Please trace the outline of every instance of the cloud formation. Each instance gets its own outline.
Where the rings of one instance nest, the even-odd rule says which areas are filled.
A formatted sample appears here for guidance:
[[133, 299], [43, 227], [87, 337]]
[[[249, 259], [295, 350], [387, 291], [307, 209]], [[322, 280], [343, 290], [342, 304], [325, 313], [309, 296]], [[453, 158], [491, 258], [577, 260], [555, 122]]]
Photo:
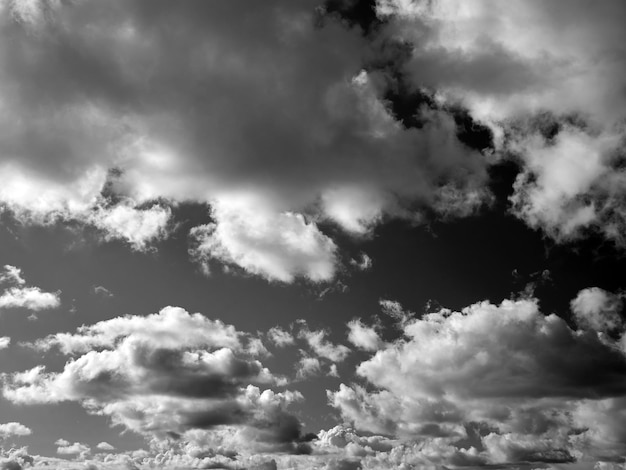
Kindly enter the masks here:
[[513, 212], [533, 227], [542, 228], [556, 240], [573, 240], [593, 230], [623, 247], [626, 209], [624, 205], [625, 174], [623, 164], [626, 130], [624, 126], [626, 97], [622, 78], [626, 70], [626, 49], [624, 45], [622, 24], [626, 21], [626, 8], [621, 0], [608, 0], [596, 9], [586, 0], [576, 0], [564, 6], [537, 0], [516, 0], [509, 2], [470, 0], [419, 1], [384, 0], [377, 3], [379, 14], [386, 17], [397, 36], [412, 43], [411, 58], [405, 66], [414, 86], [428, 89], [440, 102], [465, 106], [473, 118], [491, 127], [496, 137], [496, 147], [502, 152], [515, 154], [521, 166], [511, 199]]
[[5, 438], [9, 436], [27, 436], [32, 434], [32, 430], [26, 426], [20, 423], [16, 422], [10, 422], [8, 423], [0, 424], [0, 437]]
[[[534, 298], [515, 301], [504, 301], [499, 305], [483, 302], [472, 305], [458, 313], [444, 309], [407, 322], [402, 326], [402, 337], [381, 347], [372, 357], [358, 365], [357, 372], [371, 387], [342, 384], [338, 390], [328, 394], [330, 403], [340, 411], [343, 418], [362, 431], [395, 436], [406, 441], [439, 439], [453, 448], [474, 433], [476, 456], [488, 463], [504, 463], [517, 461], [566, 462], [582, 456], [612, 460], [626, 451], [619, 439], [625, 429], [616, 420], [626, 411], [623, 407], [626, 394], [626, 354], [621, 344], [621, 338], [613, 339], [598, 332], [597, 328], [573, 330], [560, 317], [541, 314]], [[578, 306], [591, 290], [584, 290], [572, 304]]]
[[6, 287], [0, 296], [0, 308], [5, 308], [9, 309], [18, 308], [23, 308], [34, 311], [38, 311], [57, 308], [61, 305], [60, 296], [60, 291], [54, 292], [44, 292], [40, 287], [26, 286], [26, 282], [21, 275], [21, 269], [10, 265], [4, 265], [4, 271], [0, 276], [0, 284], [13, 284], [13, 287]]
[[[141, 250], [168, 234], [169, 206], [190, 201], [211, 205], [213, 222], [194, 231], [207, 258], [234, 265], [271, 279], [288, 282], [297, 276], [324, 281], [334, 276], [334, 245], [315, 225], [320, 220], [332, 221], [353, 234], [365, 234], [386, 215], [409, 217], [418, 205], [441, 207], [440, 189], [477, 193], [486, 178], [484, 160], [456, 139], [456, 124], [447, 112], [433, 110], [422, 129], [407, 129], [389, 112], [378, 83], [386, 80], [363, 69], [372, 47], [359, 28], [350, 28], [331, 15], [320, 19], [320, 2], [274, 0], [262, 7], [230, 1], [227, 7], [199, 1], [179, 5], [164, 1], [55, 3], [21, 1], [4, 3], [0, 12], [2, 125], [0, 164], [3, 176], [0, 202], [24, 221], [76, 220], [100, 228], [105, 239], [118, 238]], [[248, 24], [243, 32], [224, 26], [234, 24]]]
[[[289, 404], [303, 398], [298, 392], [263, 390], [258, 387], [283, 384], [285, 379], [275, 376], [252, 356], [247, 346], [249, 337], [222, 322], [210, 320], [200, 314], [191, 314], [180, 308], [168, 307], [153, 315], [120, 317], [79, 328], [75, 334], [63, 333], [50, 336], [31, 345], [36, 349], [45, 350], [58, 347], [61, 352], [75, 357], [66, 362], [62, 372], [47, 372], [43, 366], [6, 376], [3, 394], [10, 402], [24, 404], [75, 401], [81, 403], [89, 412], [110, 417], [113, 423], [143, 434], [160, 438], [184, 435], [187, 431], [204, 432], [209, 436], [219, 436], [220, 445], [235, 448], [239, 445], [294, 451], [300, 436], [300, 422], [286, 410]], [[79, 447], [64, 445], [63, 453]]]

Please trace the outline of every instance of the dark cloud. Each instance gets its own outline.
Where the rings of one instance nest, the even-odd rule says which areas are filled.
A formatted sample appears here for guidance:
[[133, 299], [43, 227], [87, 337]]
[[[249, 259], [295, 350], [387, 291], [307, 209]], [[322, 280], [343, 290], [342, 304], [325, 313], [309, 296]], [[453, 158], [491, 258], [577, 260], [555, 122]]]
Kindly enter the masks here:
[[[142, 0], [129, 4], [122, 1], [62, 3], [16, 1], [2, 8], [3, 82], [0, 94], [7, 97], [5, 108], [22, 119], [5, 123], [1, 164], [7, 180], [0, 200], [15, 212], [30, 220], [77, 219], [101, 228], [106, 238], [121, 238], [138, 250], [167, 235], [170, 212], [160, 205], [145, 205], [155, 200], [176, 202], [191, 201], [212, 204], [215, 224], [197, 232], [200, 258], [231, 264], [273, 280], [291, 282], [295, 275], [323, 281], [334, 276], [334, 245], [316, 230], [315, 220], [330, 219], [350, 232], [364, 234], [385, 215], [413, 217], [414, 204], [449, 209], [445, 199], [437, 204], [441, 187], [479, 195], [486, 176], [484, 159], [457, 140], [455, 119], [445, 110], [429, 110], [420, 129], [401, 127], [384, 100], [386, 71], [367, 67], [368, 57], [382, 54], [370, 41], [377, 22], [373, 2], [274, 1], [262, 6], [236, 1], [221, 6], [200, 1], [178, 4]], [[267, 228], [282, 225], [300, 245]], [[314, 264], [314, 257], [327, 260], [323, 269]], [[297, 219], [296, 213], [306, 213], [310, 220]], [[37, 198], [28, 189], [40, 185]]]

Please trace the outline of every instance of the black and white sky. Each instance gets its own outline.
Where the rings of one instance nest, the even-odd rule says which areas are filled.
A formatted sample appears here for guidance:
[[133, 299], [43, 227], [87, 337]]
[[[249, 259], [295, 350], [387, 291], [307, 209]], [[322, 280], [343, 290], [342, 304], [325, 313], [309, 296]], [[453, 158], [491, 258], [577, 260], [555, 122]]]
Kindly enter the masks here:
[[149, 469], [348, 470], [501, 468], [579, 470], [626, 470], [626, 1], [617, 0], [0, 0], [0, 469], [142, 470]]

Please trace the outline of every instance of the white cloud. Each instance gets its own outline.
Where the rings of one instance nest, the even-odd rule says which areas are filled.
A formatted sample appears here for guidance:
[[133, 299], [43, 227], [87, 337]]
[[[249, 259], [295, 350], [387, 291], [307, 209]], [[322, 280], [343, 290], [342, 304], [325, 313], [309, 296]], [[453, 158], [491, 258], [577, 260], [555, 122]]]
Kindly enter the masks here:
[[351, 350], [344, 345], [338, 344], [334, 344], [326, 339], [327, 332], [323, 330], [312, 331], [307, 328], [309, 327], [305, 327], [298, 332], [298, 337], [305, 340], [313, 352], [318, 356], [329, 360], [336, 363], [341, 362], [350, 354]]
[[83, 457], [91, 451], [90, 447], [84, 444], [77, 442], [71, 444], [64, 440], [60, 440], [64, 443], [58, 444], [57, 453], [63, 455], [78, 455]]
[[60, 306], [60, 291], [52, 293], [43, 291], [39, 287], [25, 286], [26, 282], [22, 275], [21, 269], [10, 265], [4, 265], [4, 273], [0, 274], [0, 283], [16, 284], [14, 286], [5, 288], [0, 297], [0, 308], [24, 308], [30, 310], [37, 311], [56, 308]]
[[294, 344], [294, 340], [293, 335], [289, 332], [277, 326], [278, 327], [273, 327], [268, 330], [267, 335], [268, 339], [272, 342], [278, 347], [282, 347]]
[[155, 348], [176, 348], [184, 345], [190, 348], [222, 348], [239, 349], [241, 345], [241, 334], [231, 325], [227, 325], [219, 320], [211, 320], [199, 313], [190, 314], [180, 307], [165, 307], [158, 313], [145, 316], [128, 315], [79, 327], [76, 333], [58, 333], [37, 341], [34, 346], [43, 351], [57, 346], [65, 354], [85, 354], [95, 349], [106, 348], [113, 349], [123, 339], [132, 337]]
[[[249, 336], [217, 320], [211, 320], [198, 313], [192, 315], [180, 308], [168, 307], [153, 315], [120, 317], [79, 328], [75, 334], [64, 333], [52, 335], [37, 342], [31, 346], [44, 350], [58, 346], [63, 353], [78, 356], [67, 361], [60, 372], [47, 372], [44, 366], [5, 376], [4, 395], [11, 402], [25, 404], [73, 401], [81, 403], [89, 412], [110, 417], [112, 423], [143, 434], [163, 439], [172, 433], [183, 434], [188, 431], [198, 430], [210, 434], [225, 432], [229, 436], [236, 436], [237, 444], [226, 437], [221, 445], [245, 445], [249, 448], [295, 451], [299, 443], [301, 423], [286, 410], [290, 404], [303, 398], [298, 392], [263, 390], [258, 386], [284, 385], [284, 379], [275, 376], [251, 354], [250, 345], [245, 346], [241, 340]], [[59, 445], [68, 453], [80, 450], [76, 445]]]
[[10, 346], [11, 338], [7, 336], [2, 336], [4, 337], [0, 337], [0, 350], [8, 348], [9, 344]]
[[623, 325], [623, 321], [620, 316], [620, 312], [622, 308], [622, 301], [621, 297], [596, 287], [581, 290], [571, 302], [571, 309], [578, 324], [583, 327], [587, 327], [600, 332], [622, 330]]
[[16, 422], [10, 422], [8, 423], [0, 424], [0, 437], [5, 438], [9, 436], [27, 436], [32, 434], [32, 430], [26, 426], [20, 423]]
[[359, 259], [351, 259], [350, 264], [356, 268], [361, 271], [365, 271], [371, 268], [373, 263], [371, 258], [364, 252], [360, 254]]
[[298, 362], [296, 365], [296, 378], [302, 380], [311, 377], [320, 373], [321, 371], [321, 364], [318, 358], [316, 358], [304, 355]]
[[[626, 394], [626, 356], [617, 341], [590, 330], [573, 330], [559, 316], [541, 314], [534, 298], [495, 304], [487, 302], [476, 303], [459, 312], [443, 310], [403, 322], [402, 337], [384, 346], [357, 368], [357, 373], [371, 385], [367, 389], [357, 384], [340, 386], [339, 390], [328, 393], [330, 403], [340, 410], [343, 418], [361, 430], [396, 436], [406, 440], [443, 438], [450, 444], [467, 436], [467, 426], [481, 425], [494, 435], [480, 434], [486, 451], [480, 456], [485, 462], [497, 463], [530, 460], [550, 462], [571, 460], [584, 454], [595, 458], [612, 459], [626, 450], [618, 439], [625, 431], [618, 420], [625, 411], [623, 398]], [[578, 436], [568, 440], [567, 435]]]
[[312, 223], [307, 223], [302, 215], [291, 213], [274, 214], [248, 204], [234, 205], [218, 203], [214, 204], [212, 213], [217, 223], [196, 227], [190, 232], [195, 242], [193, 257], [205, 264], [212, 260], [216, 260], [228, 265], [235, 265], [252, 274], [260, 275], [271, 281], [292, 282], [297, 275], [315, 282], [331, 280], [335, 274], [336, 254], [337, 247], [334, 242], [326, 236]]
[[115, 450], [115, 447], [107, 442], [101, 442], [97, 444], [96, 448], [100, 450], [108, 451], [112, 451]]
[[144, 209], [139, 209], [127, 204], [119, 204], [109, 208], [98, 208], [90, 217], [90, 222], [96, 227], [104, 231], [105, 240], [118, 239], [124, 240], [137, 250], [144, 250], [156, 241], [165, 238], [168, 234], [167, 229], [171, 214], [171, 209], [157, 205]]
[[375, 351], [381, 347], [382, 341], [374, 327], [365, 326], [360, 319], [356, 319], [349, 322], [347, 326], [349, 330], [348, 337], [348, 341], [358, 348], [369, 351]]
[[5, 283], [16, 284], [20, 286], [24, 285], [26, 282], [22, 275], [22, 271], [21, 269], [11, 265], [4, 265], [3, 271], [0, 275], [0, 283]]
[[[609, 0], [591, 11], [587, 0], [568, 1], [567, 7], [538, 0], [513, 0], [508, 2], [475, 0], [461, 2], [457, 0], [427, 1], [384, 0], [378, 3], [379, 12], [386, 15], [396, 36], [411, 41], [414, 46], [409, 64], [414, 85], [432, 89], [440, 102], [454, 105], [460, 102], [474, 118], [493, 128], [499, 150], [516, 153], [523, 166], [512, 199], [514, 213], [534, 227], [541, 228], [557, 240], [569, 240], [583, 236], [587, 231], [596, 231], [619, 244], [625, 245], [626, 209], [623, 203], [626, 174], [619, 163], [626, 133], [624, 125], [626, 99], [621, 78], [626, 71], [626, 48], [622, 39], [626, 8], [621, 0]], [[549, 127], [556, 132], [555, 138], [545, 135]]]
[[60, 306], [60, 292], [51, 293], [42, 291], [39, 287], [12, 287], [4, 291], [0, 297], [0, 308], [24, 308], [30, 310], [37, 311], [56, 308]]

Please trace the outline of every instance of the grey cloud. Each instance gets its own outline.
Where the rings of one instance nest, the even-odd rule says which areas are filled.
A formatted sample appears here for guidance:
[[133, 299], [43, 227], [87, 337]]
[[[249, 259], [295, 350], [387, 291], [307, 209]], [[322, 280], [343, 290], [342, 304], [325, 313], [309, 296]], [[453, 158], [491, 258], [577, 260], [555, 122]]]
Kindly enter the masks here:
[[[379, 13], [387, 18], [392, 34], [411, 43], [410, 59], [404, 65], [413, 87], [428, 87], [442, 104], [466, 106], [473, 119], [491, 127], [495, 137], [494, 144], [500, 158], [508, 158], [513, 152], [522, 166], [511, 200], [511, 211], [533, 227], [542, 229], [556, 241], [573, 241], [595, 231], [623, 248], [625, 223], [623, 154], [626, 135], [624, 127], [626, 96], [622, 77], [626, 71], [626, 51], [622, 24], [626, 21], [626, 9], [620, 0], [608, 0], [598, 9], [588, 0], [576, 0], [565, 5], [535, 1], [466, 1], [460, 9], [455, 1], [419, 1], [385, 0], [377, 3]], [[529, 123], [547, 114], [554, 116], [554, 135], [547, 138]]]
[[[236, 265], [271, 279], [290, 283], [295, 275], [323, 281], [334, 277], [332, 241], [319, 234], [317, 250], [297, 251], [292, 243], [272, 232], [252, 243], [257, 258], [242, 259], [250, 235], [276, 222], [304, 213], [311, 220], [292, 234], [304, 241], [316, 234], [316, 220], [331, 219], [351, 233], [365, 233], [385, 215], [412, 217], [411, 206], [433, 204], [442, 185], [470, 191], [481, 189], [486, 177], [484, 158], [457, 141], [454, 122], [445, 112], [431, 111], [423, 129], [405, 129], [389, 114], [373, 76], [361, 70], [372, 45], [357, 31], [331, 19], [316, 25], [316, 1], [293, 2], [276, 0], [260, 5], [237, 1], [223, 5], [198, 1], [180, 3], [142, 0], [130, 3], [116, 0], [104, 4], [94, 1], [59, 3], [15, 1], [3, 7], [0, 25], [3, 109], [20, 120], [4, 120], [0, 165], [6, 177], [0, 200], [15, 212], [33, 220], [76, 219], [103, 229], [106, 238], [122, 238], [138, 250], [167, 235], [169, 211], [161, 206], [148, 206], [155, 200], [172, 202], [196, 201], [213, 205], [217, 227], [203, 234], [206, 260]], [[237, 217], [257, 210], [266, 216], [249, 225], [233, 224]], [[326, 265], [312, 268], [310, 254], [325, 256]]]

